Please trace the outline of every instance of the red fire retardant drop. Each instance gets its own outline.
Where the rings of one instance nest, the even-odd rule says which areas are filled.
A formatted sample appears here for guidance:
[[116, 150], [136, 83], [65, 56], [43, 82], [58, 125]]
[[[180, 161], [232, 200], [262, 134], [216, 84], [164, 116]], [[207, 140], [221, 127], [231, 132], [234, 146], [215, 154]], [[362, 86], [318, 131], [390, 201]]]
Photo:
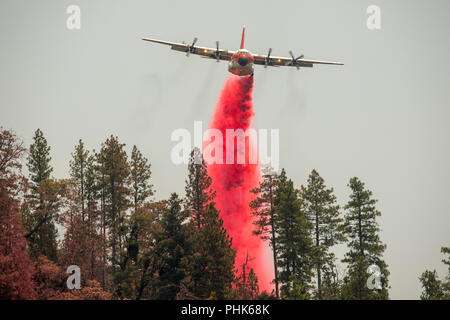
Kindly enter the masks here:
[[[230, 76], [225, 83], [218, 101], [209, 129], [219, 129], [223, 137], [223, 164], [211, 163], [208, 167], [208, 172], [212, 179], [212, 187], [216, 192], [216, 206], [220, 210], [225, 227], [232, 238], [233, 246], [237, 251], [235, 266], [240, 272], [248, 254], [249, 261], [247, 265], [248, 269], [253, 268], [258, 278], [260, 291], [266, 290], [270, 293], [273, 287], [271, 283], [273, 271], [270, 267], [270, 261], [267, 256], [267, 244], [251, 233], [254, 229], [253, 218], [250, 212], [249, 204], [256, 196], [249, 191], [258, 186], [261, 175], [259, 164], [249, 162], [249, 152], [256, 152], [256, 141], [252, 141], [251, 137], [246, 139], [245, 150], [234, 140], [234, 160], [232, 164], [226, 164], [226, 130], [231, 129], [235, 130], [239, 129], [246, 130], [250, 128], [251, 119], [254, 115], [252, 100], [253, 77], [244, 77]], [[237, 164], [237, 154], [245, 151], [245, 164]]]

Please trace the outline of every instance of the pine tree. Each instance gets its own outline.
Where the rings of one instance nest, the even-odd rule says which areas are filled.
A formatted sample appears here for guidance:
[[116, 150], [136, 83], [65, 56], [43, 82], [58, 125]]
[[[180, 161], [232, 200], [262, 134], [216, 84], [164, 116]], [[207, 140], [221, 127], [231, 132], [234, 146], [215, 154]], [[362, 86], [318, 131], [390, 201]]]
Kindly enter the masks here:
[[437, 274], [436, 270], [431, 271], [427, 270], [423, 272], [419, 279], [422, 283], [423, 291], [420, 297], [423, 300], [441, 300], [444, 296], [443, 285]]
[[22, 208], [22, 213], [24, 225], [27, 231], [25, 236], [28, 241], [30, 255], [33, 259], [37, 259], [40, 255], [44, 255], [52, 261], [57, 262], [57, 237], [58, 235], [55, 223], [59, 218], [61, 208], [63, 204], [64, 200], [63, 196], [65, 192], [66, 184], [64, 180], [59, 181], [52, 179], [47, 179], [40, 183], [36, 191], [32, 191], [38, 197], [29, 197], [26, 204]]
[[[104, 236], [108, 236], [111, 249], [111, 255], [110, 257], [113, 277], [114, 277], [115, 294], [122, 299], [122, 289], [120, 286], [121, 278], [128, 262], [126, 239], [129, 228], [127, 213], [130, 204], [129, 199], [130, 190], [128, 186], [130, 171], [127, 155], [124, 149], [125, 145], [120, 143], [117, 137], [111, 135], [102, 145], [100, 152], [96, 156], [98, 174], [101, 178], [103, 213], [103, 220]], [[110, 234], [105, 234], [107, 230]]]
[[136, 275], [132, 280], [135, 284], [135, 294], [134, 299], [139, 300], [144, 298], [151, 299], [158, 298], [158, 293], [156, 289], [158, 284], [158, 280], [156, 276], [163, 267], [164, 263], [163, 257], [159, 253], [158, 247], [160, 244], [157, 238], [164, 232], [160, 221], [163, 216], [168, 213], [169, 208], [166, 201], [161, 201], [157, 202], [149, 202], [145, 204], [143, 210], [138, 210], [138, 215], [134, 215], [138, 226], [138, 232], [137, 237], [139, 250], [136, 251], [137, 255], [130, 259], [133, 261]]
[[200, 228], [203, 220], [207, 205], [215, 198], [215, 192], [210, 189], [212, 179], [207, 172], [207, 165], [199, 149], [198, 148], [194, 148], [191, 153], [188, 168], [188, 179], [186, 182], [186, 197], [188, 209], [190, 210], [191, 217], [195, 222], [198, 228]]
[[194, 283], [193, 293], [199, 297], [206, 298], [210, 296], [214, 293], [218, 299], [224, 299], [227, 293], [230, 289], [235, 276], [234, 271], [234, 266], [236, 251], [232, 247], [232, 241], [223, 225], [223, 221], [220, 217], [219, 212], [215, 207], [215, 202], [207, 204], [203, 217], [201, 228], [199, 229], [191, 224], [191, 229], [196, 231], [191, 233], [192, 237], [190, 242], [194, 243], [194, 258], [191, 264], [190, 270]]
[[448, 265], [448, 273], [446, 277], [446, 279], [443, 284], [443, 289], [445, 293], [445, 298], [448, 300], [450, 300], [450, 251], [450, 247], [442, 247], [441, 250], [442, 253], [447, 254], [449, 255], [447, 258], [448, 259], [443, 259], [442, 262], [447, 265]]
[[105, 155], [100, 155], [100, 152], [93, 151], [92, 166], [88, 167], [92, 170], [88, 170], [87, 183], [91, 188], [88, 187], [88, 196], [91, 200], [92, 210], [97, 206], [97, 202], [99, 202], [98, 208], [99, 222], [99, 228], [100, 252], [101, 250], [100, 259], [100, 273], [101, 283], [103, 290], [107, 289], [109, 282], [106, 272], [107, 262], [108, 258], [107, 253], [107, 213], [106, 202], [108, 185], [107, 176], [107, 171]]
[[103, 248], [102, 247], [103, 242], [101, 224], [101, 211], [98, 204], [100, 197], [100, 186], [98, 173], [95, 167], [95, 156], [91, 154], [86, 159], [84, 174], [84, 196], [86, 204], [85, 213], [85, 217], [89, 242], [89, 248], [90, 274], [89, 279], [99, 281], [105, 290], [103, 276], [102, 272], [104, 268], [102, 257]]
[[311, 259], [312, 251], [312, 242], [310, 232], [310, 225], [302, 208], [302, 203], [298, 196], [298, 191], [294, 187], [292, 180], [288, 180], [284, 168], [280, 175], [275, 200], [275, 206], [277, 213], [276, 225], [278, 234], [279, 254], [278, 262], [281, 270], [280, 274], [281, 292], [286, 298], [305, 299], [309, 297], [309, 290], [311, 285], [312, 267]]
[[33, 143], [30, 147], [29, 157], [27, 163], [32, 184], [32, 190], [28, 210], [23, 211], [25, 225], [27, 232], [25, 236], [29, 243], [31, 256], [35, 258], [41, 255], [46, 255], [51, 261], [56, 261], [57, 243], [56, 239], [57, 235], [57, 231], [55, 225], [55, 221], [57, 217], [60, 204], [60, 184], [56, 181], [50, 179], [50, 175], [53, 169], [50, 164], [51, 158], [49, 154], [50, 148], [41, 130], [37, 129], [34, 136]]
[[28, 161], [28, 166], [30, 177], [34, 184], [33, 188], [37, 189], [38, 184], [45, 180], [50, 178], [50, 174], [52, 173], [53, 169], [50, 164], [51, 158], [49, 152], [50, 152], [50, 148], [45, 137], [40, 129], [37, 129], [33, 138], [34, 143], [30, 147]]
[[114, 282], [117, 289], [117, 294], [119, 298], [126, 298], [141, 299], [145, 289], [148, 284], [148, 272], [154, 272], [160, 269], [155, 269], [158, 263], [154, 263], [156, 259], [152, 254], [149, 255], [148, 249], [149, 242], [142, 240], [146, 238], [153, 238], [156, 236], [149, 236], [150, 229], [149, 225], [154, 217], [148, 214], [149, 197], [154, 194], [150, 182], [151, 173], [148, 161], [134, 145], [132, 151], [131, 158], [128, 164], [129, 170], [128, 182], [129, 194], [131, 199], [129, 207], [131, 210], [121, 222], [121, 229], [123, 233], [119, 262], [119, 268], [114, 273]]
[[[423, 290], [420, 297], [423, 300], [450, 300], [450, 257], [446, 257], [448, 258], [441, 261], [449, 267], [448, 273], [444, 280], [440, 280], [436, 270], [431, 271], [427, 270], [420, 275], [419, 279], [422, 285]], [[446, 247], [442, 247], [441, 252], [445, 254], [450, 254], [450, 248]]]
[[239, 299], [248, 300], [256, 300], [259, 294], [259, 290], [258, 279], [253, 269], [253, 268], [248, 269], [248, 264], [249, 260], [248, 253], [247, 254], [246, 259], [242, 266], [241, 272], [240, 276], [236, 279], [237, 281], [237, 291]]
[[255, 272], [253, 268], [251, 268], [248, 275], [247, 285], [249, 294], [249, 298], [252, 300], [256, 300], [259, 295], [259, 290], [258, 279]]
[[340, 279], [340, 274], [338, 268], [333, 260], [329, 260], [327, 265], [325, 265], [323, 269], [322, 290], [322, 299], [327, 300], [337, 300], [341, 299], [342, 295], [342, 286], [343, 282], [341, 278]]
[[94, 165], [94, 158], [85, 147], [83, 141], [80, 139], [74, 150], [70, 164], [70, 169], [71, 181], [68, 189], [66, 193], [66, 198], [68, 209], [62, 221], [66, 229], [62, 249], [62, 260], [65, 265], [75, 264], [82, 268], [84, 277], [82, 278], [84, 286], [90, 280], [97, 280], [102, 283], [102, 278], [100, 273], [101, 267], [101, 243], [99, 213], [97, 206], [97, 201], [99, 197], [97, 176]]
[[449, 257], [446, 258], [448, 259], [443, 259], [442, 262], [447, 265], [448, 265], [448, 274], [450, 275], [450, 247], [441, 247], [441, 252], [445, 254], [448, 254], [449, 256]]
[[160, 220], [161, 228], [161, 232], [155, 237], [158, 244], [156, 250], [157, 254], [162, 258], [162, 266], [159, 272], [158, 282], [157, 286], [158, 290], [158, 299], [169, 300], [174, 300], [180, 290], [182, 280], [187, 277], [187, 273], [186, 269], [188, 264], [188, 258], [191, 253], [191, 245], [189, 241], [189, 237], [188, 230], [184, 224], [187, 218], [187, 214], [181, 207], [182, 201], [176, 193], [172, 193], [167, 204], [167, 208], [163, 213]]
[[143, 156], [136, 146], [133, 147], [129, 163], [130, 171], [130, 189], [134, 211], [131, 214], [129, 225], [130, 232], [127, 238], [127, 254], [129, 259], [131, 258], [133, 262], [137, 262], [137, 258], [139, 254], [140, 247], [139, 242], [139, 236], [145, 230], [140, 230], [141, 224], [139, 223], [145, 204], [149, 197], [153, 195], [152, 185], [150, 183], [151, 174], [149, 160]]
[[275, 209], [274, 202], [278, 181], [278, 175], [271, 170], [271, 168], [265, 168], [263, 178], [258, 187], [250, 191], [256, 194], [257, 198], [250, 203], [251, 212], [257, 219], [253, 222], [256, 226], [256, 230], [254, 230], [254, 234], [259, 235], [264, 240], [268, 240], [272, 248], [273, 256], [274, 273], [275, 293], [277, 298], [279, 298], [278, 262], [277, 264], [278, 249], [276, 235], [277, 233], [275, 223], [277, 215]]
[[[372, 198], [372, 192], [364, 188], [364, 184], [356, 177], [350, 179], [349, 186], [352, 191], [349, 201], [345, 207], [346, 212], [344, 226], [344, 231], [349, 240], [348, 245], [350, 251], [346, 253], [345, 257], [342, 261], [348, 264], [348, 275], [344, 278], [343, 295], [344, 299], [388, 299], [388, 277], [389, 273], [387, 266], [382, 257], [382, 255], [386, 247], [381, 241], [378, 234], [380, 230], [376, 218], [382, 214], [374, 207], [377, 201]], [[370, 276], [368, 268], [373, 265], [377, 266], [381, 274], [381, 289], [369, 289], [367, 283]]]
[[192, 280], [191, 290], [194, 295], [200, 297], [207, 298], [213, 293], [219, 298], [224, 298], [227, 292], [231, 289], [231, 285], [234, 279], [234, 268], [235, 250], [231, 248], [231, 239], [223, 226], [223, 221], [220, 217], [219, 212], [215, 207], [213, 200], [215, 196], [215, 191], [210, 188], [212, 179], [207, 172], [207, 166], [199, 149], [195, 147], [191, 153], [188, 168], [188, 179], [186, 182], [186, 208], [189, 213], [192, 242], [194, 246], [193, 258], [190, 262], [190, 272]]
[[334, 261], [334, 254], [330, 252], [330, 248], [335, 245], [341, 240], [344, 240], [341, 230], [341, 226], [342, 220], [339, 216], [339, 207], [336, 203], [336, 198], [333, 194], [333, 188], [327, 189], [323, 179], [316, 170], [312, 170], [311, 174], [309, 175], [307, 187], [302, 186], [300, 196], [302, 200], [303, 206], [308, 219], [311, 223], [312, 228], [311, 233], [313, 237], [313, 265], [314, 263], [317, 279], [317, 298], [322, 300], [322, 277], [323, 273], [332, 271], [334, 269], [333, 265]]
[[34, 284], [32, 281], [32, 274], [31, 261], [26, 250], [26, 241], [24, 237], [23, 230], [19, 213], [19, 203], [18, 196], [21, 191], [25, 179], [22, 175], [20, 162], [25, 152], [22, 143], [12, 131], [4, 130], [0, 127], [0, 233], [0, 299], [31, 299], [35, 298]]
[[72, 179], [74, 180], [78, 187], [79, 200], [82, 217], [83, 222], [85, 218], [86, 182], [87, 170], [89, 158], [89, 152], [84, 147], [84, 142], [80, 139], [78, 144], [75, 148], [75, 150], [72, 154], [72, 158], [70, 162], [70, 174]]
[[133, 199], [134, 211], [136, 212], [141, 205], [151, 196], [153, 195], [152, 185], [150, 184], [151, 170], [150, 171], [151, 166], [148, 162], [148, 159], [143, 156], [136, 146], [133, 146], [131, 157], [129, 165], [130, 169], [130, 178], [131, 192]]

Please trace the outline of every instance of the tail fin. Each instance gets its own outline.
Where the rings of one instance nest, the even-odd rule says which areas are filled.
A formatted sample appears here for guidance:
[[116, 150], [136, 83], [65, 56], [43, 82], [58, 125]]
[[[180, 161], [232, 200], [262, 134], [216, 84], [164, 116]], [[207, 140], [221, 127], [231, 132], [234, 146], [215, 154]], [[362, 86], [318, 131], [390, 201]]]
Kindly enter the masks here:
[[243, 26], [242, 36], [241, 41], [240, 49], [244, 49], [245, 32], [245, 26]]

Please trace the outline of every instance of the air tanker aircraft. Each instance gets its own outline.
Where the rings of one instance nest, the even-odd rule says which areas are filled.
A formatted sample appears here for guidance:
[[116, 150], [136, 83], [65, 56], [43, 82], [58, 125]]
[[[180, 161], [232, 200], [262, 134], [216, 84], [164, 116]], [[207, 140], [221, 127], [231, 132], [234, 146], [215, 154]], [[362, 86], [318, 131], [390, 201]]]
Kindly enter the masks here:
[[295, 58], [291, 50], [289, 52], [292, 58], [271, 56], [272, 49], [270, 48], [267, 55], [263, 55], [253, 54], [244, 48], [245, 26], [243, 28], [240, 49], [236, 51], [232, 51], [219, 49], [219, 42], [216, 40], [216, 49], [196, 46], [197, 37], [193, 40], [192, 44], [170, 42], [147, 38], [141, 39], [143, 40], [168, 45], [170, 45], [172, 50], [186, 52], [187, 57], [191, 54], [201, 55], [204, 58], [215, 59], [219, 62], [221, 60], [229, 61], [228, 68], [229, 72], [236, 75], [241, 76], [253, 75], [254, 71], [254, 64], [260, 65], [277, 67], [286, 66], [296, 67], [298, 69], [301, 67], [313, 67], [314, 64], [320, 64], [343, 65], [343, 63], [326, 61], [310, 60], [303, 59], [304, 55]]

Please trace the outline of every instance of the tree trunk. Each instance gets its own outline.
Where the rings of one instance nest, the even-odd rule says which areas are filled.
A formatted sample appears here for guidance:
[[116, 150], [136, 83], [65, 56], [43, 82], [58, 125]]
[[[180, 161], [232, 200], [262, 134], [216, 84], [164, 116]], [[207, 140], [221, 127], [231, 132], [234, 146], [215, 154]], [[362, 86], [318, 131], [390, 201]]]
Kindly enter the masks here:
[[274, 274], [275, 288], [276, 296], [279, 300], [279, 289], [278, 270], [277, 265], [278, 267], [277, 258], [277, 252], [276, 241], [274, 217], [273, 200], [272, 178], [273, 177], [269, 176], [269, 185], [270, 207], [270, 211], [271, 235], [271, 241], [273, 252], [274, 270]]
[[[317, 274], [318, 288], [318, 292], [319, 300], [322, 300], [322, 295], [321, 276], [321, 267], [320, 262], [317, 262]], [[315, 216], [315, 220], [316, 224], [315, 229], [316, 227], [316, 246], [318, 249], [320, 245], [319, 230], [319, 220], [318, 213], [316, 210]]]

